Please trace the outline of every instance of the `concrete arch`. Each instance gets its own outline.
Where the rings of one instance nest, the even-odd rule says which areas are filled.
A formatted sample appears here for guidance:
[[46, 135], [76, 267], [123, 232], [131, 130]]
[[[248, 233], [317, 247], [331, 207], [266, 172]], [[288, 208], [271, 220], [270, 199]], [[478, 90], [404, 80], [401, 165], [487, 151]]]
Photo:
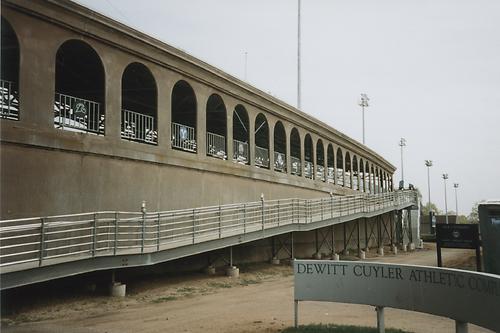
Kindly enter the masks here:
[[106, 75], [101, 57], [91, 45], [81, 40], [75, 39], [67, 39], [58, 46], [55, 58], [55, 86], [54, 109], [54, 128], [66, 129], [81, 132], [92, 132], [98, 134], [104, 134], [106, 113], [105, 108], [105, 89]]
[[192, 152], [197, 152], [197, 144], [196, 140], [197, 136], [197, 98], [194, 90], [188, 82], [184, 80], [179, 80], [173, 85], [171, 93], [171, 136], [172, 148]]
[[325, 162], [326, 162], [325, 155], [325, 150], [324, 145], [322, 139], [318, 139], [316, 145], [316, 178], [322, 181], [326, 181]]
[[286, 172], [287, 160], [286, 161], [287, 151], [287, 137], [286, 133], [285, 128], [282, 122], [278, 120], [275, 124], [273, 132], [274, 168], [275, 171]]
[[244, 164], [250, 164], [250, 133], [249, 120], [248, 113], [246, 109], [241, 103], [235, 106], [233, 113], [232, 121], [233, 143], [233, 161], [237, 163]]
[[352, 188], [359, 191], [359, 172], [357, 156], [355, 155], [353, 155], [352, 162], [352, 177], [353, 183]]
[[337, 173], [337, 185], [344, 187], [345, 185], [345, 176], [344, 159], [342, 150], [339, 146], [337, 149], [336, 165]]
[[326, 172], [326, 176], [327, 182], [331, 183], [335, 183], [335, 162], [334, 149], [332, 144], [328, 143], [327, 149], [326, 160], [327, 169]]
[[225, 104], [221, 96], [216, 93], [212, 93], [209, 97], [206, 104], [206, 154], [209, 156], [226, 160], [228, 155], [227, 150], [227, 112]]
[[314, 179], [314, 167], [315, 163], [314, 158], [314, 150], [313, 141], [311, 136], [308, 132], [304, 138], [304, 173], [305, 177], [310, 179]]
[[359, 162], [359, 191], [364, 192], [365, 192], [366, 188], [365, 179], [365, 171], [364, 162], [362, 157], [360, 157]]
[[293, 127], [290, 133], [290, 144], [291, 166], [291, 173], [298, 176], [302, 175], [301, 149], [301, 141], [300, 134], [296, 127]]
[[1, 44], [0, 51], [1, 67], [0, 71], [1, 75], [2, 102], [1, 115], [1, 119], [19, 120], [20, 113], [19, 110], [20, 105], [19, 101], [20, 97], [19, 92], [20, 70], [20, 59], [21, 59], [19, 39], [14, 29], [8, 20], [2, 15], [1, 18]]
[[259, 113], [255, 118], [255, 130], [254, 134], [255, 140], [255, 165], [259, 167], [265, 168], [269, 168], [269, 126], [267, 118], [263, 113]]
[[344, 165], [345, 169], [344, 168], [345, 178], [345, 187], [351, 188], [352, 189], [353, 188], [352, 179], [352, 163], [351, 156], [349, 151], [346, 151], [345, 154], [345, 161]]

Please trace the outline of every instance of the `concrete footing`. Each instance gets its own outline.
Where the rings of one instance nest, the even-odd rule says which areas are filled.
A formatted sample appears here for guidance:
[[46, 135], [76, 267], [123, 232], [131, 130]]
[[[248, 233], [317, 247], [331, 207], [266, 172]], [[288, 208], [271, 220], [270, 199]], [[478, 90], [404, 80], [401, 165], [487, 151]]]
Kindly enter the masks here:
[[366, 253], [369, 253], [370, 249], [370, 248], [367, 247], [362, 250]]
[[340, 258], [339, 254], [335, 253], [332, 255], [332, 260], [337, 261], [341, 260], [340, 259]]
[[238, 268], [235, 266], [231, 266], [226, 269], [226, 276], [235, 278], [239, 277], [239, 268]]
[[398, 251], [398, 249], [396, 245], [393, 245], [392, 247], [392, 251], [394, 255], [397, 255]]
[[415, 249], [415, 244], [414, 243], [410, 243], [409, 245], [409, 249], [410, 251], [414, 251]]
[[322, 257], [321, 253], [317, 253], [319, 252], [315, 253], [314, 252], [313, 259], [320, 260]]
[[119, 282], [113, 282], [109, 287], [109, 292], [110, 296], [115, 297], [125, 297], [126, 295], [126, 284], [123, 284]]
[[276, 265], [280, 265], [280, 259], [279, 259], [275, 257], [273, 257], [270, 262], [271, 264]]
[[381, 247], [379, 249], [378, 247], [377, 254], [380, 256], [384, 256], [384, 249], [385, 248]]
[[214, 275], [216, 274], [216, 270], [214, 266], [211, 265], [206, 268], [205, 269], [205, 273], [208, 275]]
[[349, 254], [349, 250], [346, 249], [342, 251], [342, 254], [346, 256], [350, 255]]
[[402, 250], [403, 252], [407, 252], [408, 251], [408, 247], [407, 244], [403, 244], [402, 246]]
[[362, 260], [366, 259], [366, 256], [364, 251], [362, 250], [361, 249], [358, 253], [358, 257]]

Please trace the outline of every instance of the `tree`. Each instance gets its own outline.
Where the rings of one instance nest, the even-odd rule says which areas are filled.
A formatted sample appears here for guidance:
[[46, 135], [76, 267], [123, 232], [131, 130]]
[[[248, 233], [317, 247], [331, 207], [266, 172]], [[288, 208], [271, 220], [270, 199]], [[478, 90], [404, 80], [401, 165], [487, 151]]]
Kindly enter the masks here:
[[469, 223], [479, 223], [478, 206], [479, 202], [475, 202], [472, 208], [471, 212], [467, 218]]
[[431, 210], [437, 215], [441, 214], [441, 212], [434, 203], [430, 202], [432, 203], [427, 203], [427, 204], [421, 207], [421, 214], [427, 216], [429, 215], [429, 211]]

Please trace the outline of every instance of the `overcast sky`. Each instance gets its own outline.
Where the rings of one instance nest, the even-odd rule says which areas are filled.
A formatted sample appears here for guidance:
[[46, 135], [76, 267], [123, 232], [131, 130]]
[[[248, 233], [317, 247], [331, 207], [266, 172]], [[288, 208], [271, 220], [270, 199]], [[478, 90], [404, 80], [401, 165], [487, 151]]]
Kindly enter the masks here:
[[[448, 172], [448, 210], [455, 210], [454, 182], [458, 182], [459, 213], [468, 215], [474, 202], [500, 197], [500, 1], [496, 0], [354, 0], [302, 0], [302, 110], [362, 142], [361, 110], [357, 103], [360, 92], [368, 93], [371, 104], [366, 113], [366, 144], [397, 166], [395, 185], [401, 177], [399, 138], [406, 137], [407, 143], [404, 153], [404, 179], [420, 188], [426, 204], [428, 196], [425, 158], [435, 161], [431, 171], [431, 200], [444, 210], [444, 189], [442, 173]], [[246, 51], [248, 53], [247, 82], [271, 94], [294, 106], [297, 100], [297, 0], [291, 0], [167, 0], [78, 0], [78, 2], [187, 52], [237, 77], [244, 79]]]

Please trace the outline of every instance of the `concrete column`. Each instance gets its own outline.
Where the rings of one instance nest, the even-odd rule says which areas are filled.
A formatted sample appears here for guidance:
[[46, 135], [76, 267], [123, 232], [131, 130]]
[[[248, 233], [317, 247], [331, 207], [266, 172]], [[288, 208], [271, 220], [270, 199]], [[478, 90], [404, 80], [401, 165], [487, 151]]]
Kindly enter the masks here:
[[456, 325], [456, 333], [468, 333], [468, 323], [463, 322], [459, 321], [455, 321]]
[[251, 166], [255, 166], [255, 146], [256, 148], [255, 141], [255, 126], [256, 112], [248, 108], [247, 113], [248, 111], [249, 125], [249, 154], [250, 164]]
[[292, 128], [290, 125], [286, 125], [285, 127], [286, 143], [286, 172], [289, 176], [291, 173], [291, 132]]
[[116, 142], [121, 141], [121, 115], [122, 103], [121, 80], [126, 64], [126, 60], [116, 52], [106, 52], [101, 59], [102, 59], [103, 64], [106, 77], [105, 80], [105, 135], [108, 140]]
[[274, 127], [276, 123], [276, 121], [271, 121], [267, 116], [266, 118], [268, 123], [269, 131], [268, 130], [269, 136], [268, 140], [269, 150], [269, 169], [273, 171], [274, 171]]
[[206, 109], [208, 98], [211, 95], [207, 88], [201, 87], [203, 86], [196, 84], [198, 85], [193, 85], [197, 100], [197, 126], [196, 130], [197, 150], [197, 154], [199, 157], [206, 158]]
[[157, 82], [158, 89], [157, 102], [157, 117], [158, 139], [158, 145], [161, 149], [161, 151], [166, 152], [171, 150], [171, 93], [173, 86], [173, 82], [169, 82], [169, 78], [170, 76], [168, 72], [164, 70], [157, 69], [153, 73]]
[[236, 104], [232, 101], [227, 101], [226, 108], [226, 146], [227, 160], [229, 161], [233, 161], [233, 119], [234, 111]]
[[311, 137], [312, 141], [312, 161], [313, 165], [312, 172], [312, 179], [316, 179], [317, 175], [317, 139], [313, 139], [312, 135]]
[[300, 133], [299, 131], [300, 141], [301, 150], [300, 148], [301, 169], [301, 177], [305, 177], [305, 143], [304, 145], [305, 139], [305, 133]]

